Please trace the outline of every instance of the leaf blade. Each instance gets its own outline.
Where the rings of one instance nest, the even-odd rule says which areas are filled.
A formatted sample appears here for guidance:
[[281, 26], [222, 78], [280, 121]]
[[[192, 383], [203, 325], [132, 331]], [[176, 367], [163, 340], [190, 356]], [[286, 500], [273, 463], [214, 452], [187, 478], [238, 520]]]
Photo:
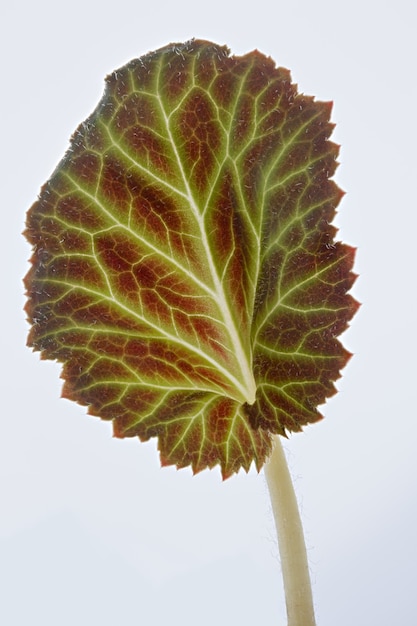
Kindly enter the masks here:
[[225, 477], [254, 461], [258, 469], [270, 451], [270, 434], [296, 430], [320, 417], [316, 407], [336, 391], [333, 384], [350, 356], [337, 340], [358, 307], [348, 292], [353, 284], [353, 248], [334, 242], [335, 230], [331, 223], [342, 194], [330, 179], [335, 170], [338, 147], [329, 142], [331, 105], [298, 94], [287, 72], [256, 51], [242, 57], [231, 57], [227, 49], [208, 42], [193, 41], [160, 49], [130, 63], [108, 77], [104, 96], [93, 114], [76, 130], [69, 150], [28, 213], [26, 236], [34, 248], [32, 267], [25, 280], [29, 298], [26, 308], [32, 327], [27, 342], [43, 356], [63, 362], [64, 396], [88, 406], [91, 413], [113, 421], [116, 436], [138, 436], [144, 440], [157, 435], [163, 464], [191, 465], [195, 472], [220, 462]]

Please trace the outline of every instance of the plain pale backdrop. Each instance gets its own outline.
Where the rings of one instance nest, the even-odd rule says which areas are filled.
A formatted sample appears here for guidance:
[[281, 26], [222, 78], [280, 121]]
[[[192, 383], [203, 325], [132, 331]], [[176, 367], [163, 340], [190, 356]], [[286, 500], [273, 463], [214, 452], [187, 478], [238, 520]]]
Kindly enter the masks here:
[[82, 407], [60, 399], [59, 367], [27, 349], [22, 281], [30, 251], [22, 236], [25, 214], [66, 149], [70, 135], [101, 99], [105, 75], [134, 58], [168, 43], [198, 37], [229, 45], [233, 53], [242, 54], [257, 48], [291, 71], [301, 92], [334, 102], [335, 140], [343, 145], [336, 180], [347, 192], [337, 217], [340, 239], [359, 247], [356, 269], [361, 276], [352, 293], [364, 304], [342, 341], [355, 355], [338, 384], [340, 392], [324, 408], [326, 419], [291, 437], [285, 445], [302, 510], [312, 575], [318, 626], [414, 626], [417, 622], [417, 530], [416, 291], [416, 16], [413, 2], [278, 1], [127, 1], [24, 2], [1, 7], [1, 218], [1, 313], [0, 560], [0, 622], [6, 626], [214, 625], [285, 625], [285, 609], [274, 528], [264, 477], [253, 470], [222, 483], [218, 469], [192, 477], [190, 470], [160, 469], [155, 443], [112, 439], [110, 425], [87, 415]]

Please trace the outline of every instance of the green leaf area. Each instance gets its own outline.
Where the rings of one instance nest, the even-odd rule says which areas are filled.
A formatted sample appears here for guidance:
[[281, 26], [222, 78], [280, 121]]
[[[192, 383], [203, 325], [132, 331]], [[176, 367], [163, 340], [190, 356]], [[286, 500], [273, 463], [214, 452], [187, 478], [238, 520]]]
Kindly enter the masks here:
[[342, 193], [332, 180], [339, 148], [329, 141], [331, 105], [297, 93], [288, 72], [257, 51], [240, 57], [230, 56], [228, 49], [202, 40], [171, 45], [136, 59], [107, 77], [105, 92], [94, 113], [74, 132], [69, 149], [29, 211], [25, 235], [33, 247], [32, 266], [25, 279], [28, 296], [27, 311], [31, 327], [28, 343], [45, 358], [63, 362], [63, 396], [87, 406], [90, 413], [112, 421], [116, 437], [137, 436], [144, 441], [157, 436], [162, 465], [192, 466], [194, 472], [219, 464], [224, 478], [254, 462], [259, 470], [271, 449], [271, 434], [298, 430], [322, 417], [316, 408], [335, 392], [334, 382], [350, 356], [337, 339], [358, 307], [348, 292], [356, 276], [351, 271], [355, 250], [334, 240], [336, 230], [331, 224]]

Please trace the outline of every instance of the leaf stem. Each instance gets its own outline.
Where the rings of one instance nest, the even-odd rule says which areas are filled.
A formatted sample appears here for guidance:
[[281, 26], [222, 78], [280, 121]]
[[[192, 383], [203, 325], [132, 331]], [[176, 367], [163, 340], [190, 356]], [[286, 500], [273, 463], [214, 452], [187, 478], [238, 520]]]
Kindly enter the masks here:
[[316, 626], [310, 577], [305, 543], [302, 525], [296, 497], [285, 455], [279, 436], [276, 435], [272, 454], [265, 466], [265, 474], [270, 494], [272, 507], [277, 531], [288, 619], [288, 626]]

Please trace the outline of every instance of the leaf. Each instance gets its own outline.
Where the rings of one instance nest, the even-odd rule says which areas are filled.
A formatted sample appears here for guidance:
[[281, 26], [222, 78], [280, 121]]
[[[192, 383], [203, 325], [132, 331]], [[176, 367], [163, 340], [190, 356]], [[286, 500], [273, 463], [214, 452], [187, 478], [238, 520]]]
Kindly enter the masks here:
[[162, 464], [191, 465], [194, 472], [220, 464], [224, 478], [254, 462], [259, 471], [271, 448], [271, 434], [298, 430], [322, 417], [316, 408], [335, 392], [334, 382], [350, 356], [337, 339], [359, 306], [348, 293], [353, 283], [353, 249], [334, 240], [336, 230], [331, 224], [342, 193], [331, 179], [335, 171], [338, 147], [329, 141], [331, 105], [297, 93], [289, 72], [256, 51], [241, 57], [230, 56], [228, 49], [208, 42], [194, 41], [161, 49], [133, 61], [108, 77], [104, 96], [91, 116], [77, 128], [67, 152], [28, 213], [25, 235], [33, 247], [32, 266], [25, 279], [28, 297], [26, 309], [32, 328], [27, 342], [45, 358], [63, 362], [63, 396], [87, 406], [89, 413], [113, 421], [115, 436], [157, 437]]

